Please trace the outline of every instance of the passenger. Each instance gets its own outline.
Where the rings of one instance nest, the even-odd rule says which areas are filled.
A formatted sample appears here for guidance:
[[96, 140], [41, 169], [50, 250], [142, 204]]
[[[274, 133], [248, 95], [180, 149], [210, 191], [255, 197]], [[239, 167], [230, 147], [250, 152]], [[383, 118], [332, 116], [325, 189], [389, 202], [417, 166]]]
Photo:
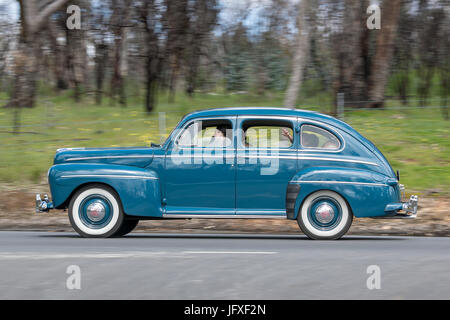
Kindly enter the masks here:
[[317, 148], [318, 146], [319, 140], [317, 136], [313, 134], [303, 133], [302, 136], [302, 145], [303, 147], [312, 148]]
[[292, 145], [293, 141], [293, 138], [288, 129], [286, 128], [282, 128], [281, 131], [282, 131], [281, 134], [286, 137], [288, 138]]
[[227, 137], [226, 136], [226, 130], [229, 129], [226, 125], [218, 125], [216, 128], [215, 133], [211, 140], [210, 141], [208, 146], [211, 147], [227, 147], [231, 146], [231, 140]]

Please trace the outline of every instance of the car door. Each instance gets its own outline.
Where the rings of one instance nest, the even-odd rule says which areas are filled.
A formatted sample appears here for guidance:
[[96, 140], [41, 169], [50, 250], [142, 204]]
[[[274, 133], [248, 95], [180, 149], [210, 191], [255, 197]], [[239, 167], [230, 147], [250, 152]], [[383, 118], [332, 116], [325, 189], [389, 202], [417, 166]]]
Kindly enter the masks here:
[[[296, 117], [265, 117], [239, 116], [237, 121], [236, 182], [236, 203], [237, 209], [236, 214], [243, 215], [286, 215], [286, 191], [288, 183], [297, 171], [297, 150], [298, 142], [297, 121]], [[281, 133], [287, 130], [293, 141], [286, 142], [288, 138]]]
[[[234, 131], [236, 120], [235, 116], [227, 117], [194, 119], [185, 123], [171, 142], [166, 152], [165, 167], [163, 171], [163, 177], [165, 214], [189, 215], [196, 214], [230, 215], [235, 214], [235, 142]], [[211, 136], [219, 126], [227, 126], [225, 141], [223, 145], [217, 145], [217, 138]]]

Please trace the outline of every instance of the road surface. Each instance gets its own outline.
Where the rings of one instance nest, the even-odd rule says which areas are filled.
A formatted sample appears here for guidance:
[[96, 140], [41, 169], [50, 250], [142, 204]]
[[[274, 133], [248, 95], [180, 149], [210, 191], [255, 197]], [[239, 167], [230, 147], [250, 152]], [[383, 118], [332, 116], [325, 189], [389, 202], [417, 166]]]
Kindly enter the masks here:
[[122, 239], [83, 239], [72, 233], [28, 232], [15, 232], [5, 231], [0, 233], [0, 299], [433, 299], [450, 299], [450, 238], [392, 237], [375, 237], [347, 236], [339, 241], [312, 241], [301, 235], [195, 234], [161, 234], [133, 233]]

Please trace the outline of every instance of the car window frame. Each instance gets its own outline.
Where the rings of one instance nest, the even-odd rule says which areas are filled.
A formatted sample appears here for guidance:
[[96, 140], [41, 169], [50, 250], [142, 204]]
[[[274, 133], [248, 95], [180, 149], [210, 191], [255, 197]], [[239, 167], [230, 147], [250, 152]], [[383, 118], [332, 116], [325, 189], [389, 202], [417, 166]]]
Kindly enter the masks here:
[[[248, 115], [241, 116], [241, 114], [238, 118], [239, 128], [236, 129], [240, 132], [236, 135], [237, 139], [237, 147], [236, 145], [238, 151], [260, 151], [258, 150], [271, 151], [269, 150], [276, 151], [276, 150], [283, 151], [296, 150], [298, 143], [296, 128], [297, 124], [297, 118], [290, 116], [254, 116]], [[278, 120], [291, 122], [292, 126], [293, 136], [293, 141], [290, 147], [274, 148], [245, 147], [243, 144], [242, 135], [244, 133], [243, 128], [243, 124], [248, 120], [268, 120], [266, 121], [274, 120]]]
[[[219, 117], [204, 117], [191, 119], [185, 122], [180, 128], [179, 132], [177, 133], [172, 141], [172, 148], [175, 147], [181, 149], [198, 149], [207, 150], [211, 149], [215, 150], [220, 149], [226, 150], [235, 149], [235, 141], [234, 143], [235, 133], [234, 122], [228, 117], [223, 117], [217, 116]], [[178, 144], [178, 140], [179, 140], [182, 133], [193, 123], [197, 121], [202, 121], [205, 120], [222, 120], [230, 122], [231, 126], [232, 133], [231, 142], [231, 146], [219, 148], [215, 147], [209, 147], [189, 146], [182, 146]]]
[[[326, 125], [322, 123], [308, 120], [299, 119], [300, 123], [299, 138], [299, 151], [314, 151], [318, 152], [337, 153], [341, 152], [345, 147], [345, 140], [340, 133]], [[302, 143], [302, 136], [303, 130], [305, 125], [316, 127], [322, 130], [326, 131], [335, 136], [339, 143], [339, 148], [335, 149], [318, 148], [304, 147]]]

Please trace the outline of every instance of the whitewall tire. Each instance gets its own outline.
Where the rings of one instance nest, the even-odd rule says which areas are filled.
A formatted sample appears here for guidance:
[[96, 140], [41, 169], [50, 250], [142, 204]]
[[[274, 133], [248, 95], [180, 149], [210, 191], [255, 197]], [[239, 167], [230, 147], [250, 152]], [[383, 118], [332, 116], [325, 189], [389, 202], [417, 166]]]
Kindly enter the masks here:
[[114, 236], [122, 226], [124, 219], [124, 215], [119, 196], [113, 189], [107, 186], [99, 184], [92, 184], [84, 187], [77, 191], [72, 198], [69, 204], [69, 219], [75, 231], [84, 237], [100, 237], [104, 238]]
[[349, 229], [352, 223], [353, 217], [352, 213], [347, 203], [344, 198], [335, 192], [327, 190], [321, 190], [309, 195], [304, 201], [300, 209], [297, 219], [299, 226], [304, 233], [311, 239], [330, 240], [340, 239]]

